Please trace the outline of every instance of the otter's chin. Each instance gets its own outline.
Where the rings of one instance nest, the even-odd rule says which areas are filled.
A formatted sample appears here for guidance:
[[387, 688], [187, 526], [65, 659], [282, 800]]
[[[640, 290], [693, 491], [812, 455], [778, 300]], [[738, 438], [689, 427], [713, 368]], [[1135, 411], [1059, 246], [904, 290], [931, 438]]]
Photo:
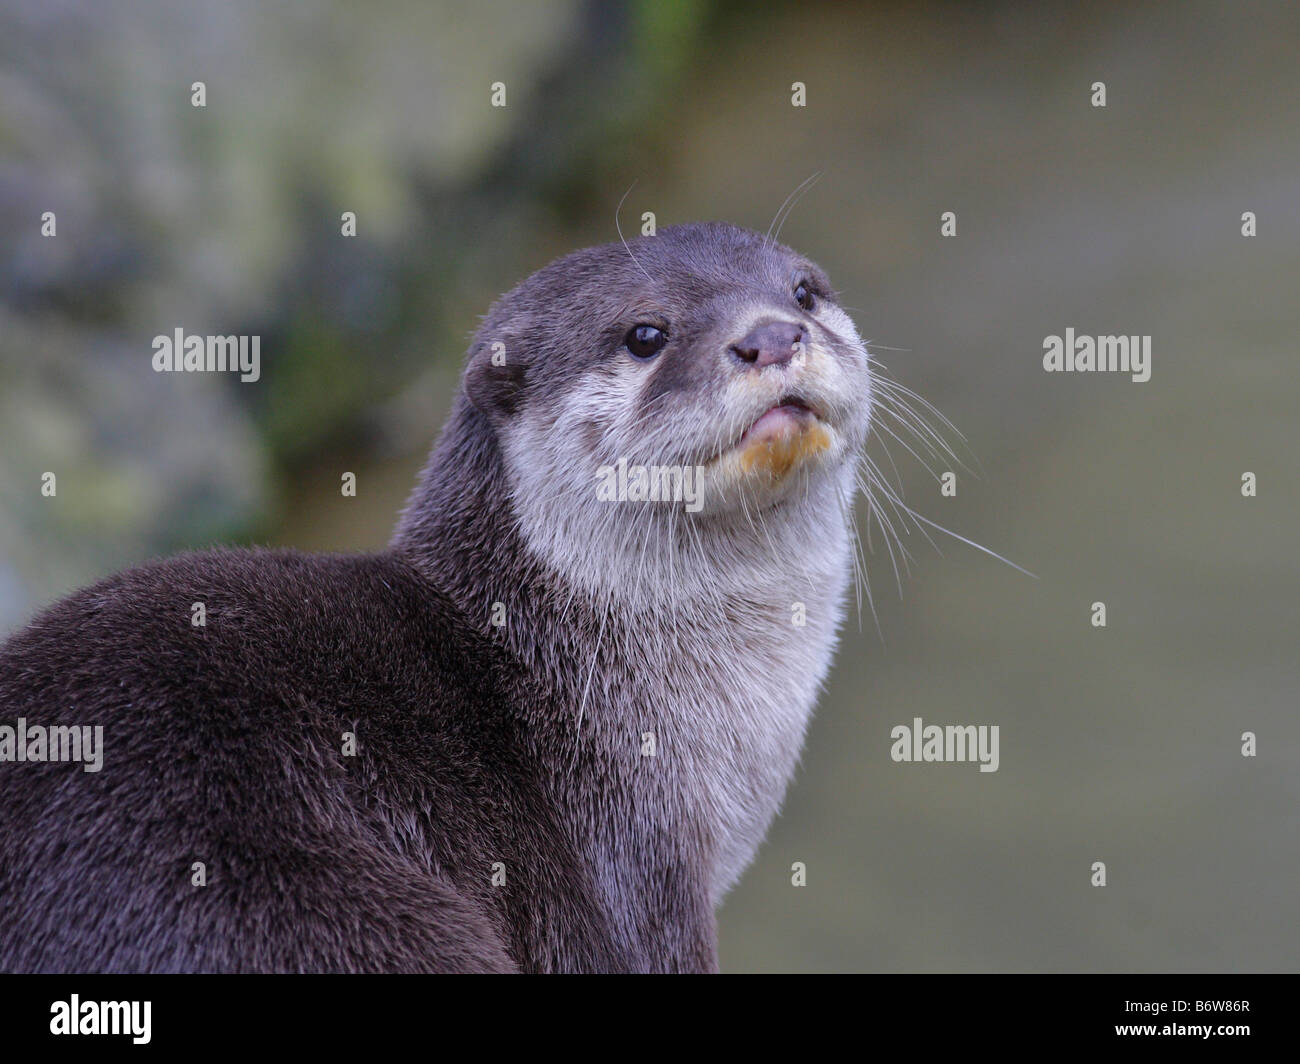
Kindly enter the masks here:
[[712, 504], [705, 509], [728, 509], [744, 505], [745, 498], [761, 503], [764, 498], [774, 502], [810, 483], [798, 473], [819, 466], [834, 465], [842, 450], [837, 430], [806, 408], [791, 408], [781, 404], [763, 413], [737, 442], [707, 465], [707, 492]]
[[824, 422], [806, 405], [795, 403], [783, 403], [769, 409], [746, 431], [733, 449], [737, 470], [744, 475], [779, 481], [810, 459], [828, 452], [833, 444], [830, 431]]
[[778, 483], [811, 460], [825, 455], [833, 449], [833, 429], [807, 404], [799, 400], [789, 399], [775, 404], [754, 421], [734, 445], [720, 456], [718, 463], [726, 473], [739, 480], [765, 480]]

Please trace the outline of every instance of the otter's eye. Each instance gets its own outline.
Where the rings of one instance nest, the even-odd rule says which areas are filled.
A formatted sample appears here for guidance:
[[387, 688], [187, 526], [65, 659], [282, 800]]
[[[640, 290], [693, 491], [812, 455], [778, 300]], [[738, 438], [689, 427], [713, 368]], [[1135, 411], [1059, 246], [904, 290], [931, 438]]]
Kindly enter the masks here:
[[625, 346], [636, 358], [647, 359], [654, 357], [667, 343], [667, 335], [663, 330], [651, 325], [637, 325], [628, 332], [625, 338]]
[[814, 294], [805, 283], [800, 282], [795, 289], [794, 294], [796, 301], [801, 308], [810, 313], [814, 308], [816, 302]]

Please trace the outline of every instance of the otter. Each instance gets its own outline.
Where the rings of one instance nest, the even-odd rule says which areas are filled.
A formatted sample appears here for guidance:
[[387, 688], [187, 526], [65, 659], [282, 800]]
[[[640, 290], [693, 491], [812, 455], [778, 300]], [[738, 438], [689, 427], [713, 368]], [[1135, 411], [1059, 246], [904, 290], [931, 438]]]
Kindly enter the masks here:
[[[699, 224], [573, 253], [542, 268], [492, 305], [472, 341], [453, 408], [387, 549], [374, 555], [311, 555], [284, 549], [223, 549], [183, 555], [119, 573], [48, 608], [0, 647], [0, 969], [57, 972], [700, 972], [717, 970], [715, 909], [750, 861], [783, 799], [841, 627], [853, 565], [852, 504], [873, 401], [869, 353], [817, 264], [768, 237], [724, 224]], [[17, 748], [19, 737], [60, 726], [103, 727], [99, 772]], [[600, 495], [610, 469], [644, 490], [643, 470], [662, 472], [665, 489]]]

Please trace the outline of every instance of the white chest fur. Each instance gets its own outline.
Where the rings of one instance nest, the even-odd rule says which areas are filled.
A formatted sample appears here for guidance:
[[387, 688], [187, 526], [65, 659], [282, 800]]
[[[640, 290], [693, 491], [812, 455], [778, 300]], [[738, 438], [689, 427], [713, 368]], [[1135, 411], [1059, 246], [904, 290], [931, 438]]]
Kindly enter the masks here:
[[715, 907], [751, 861], [778, 810], [796, 766], [815, 703], [830, 666], [843, 613], [845, 593], [851, 570], [847, 530], [839, 540], [821, 542], [815, 557], [791, 566], [769, 567], [761, 584], [750, 582], [744, 594], [701, 595], [673, 619], [659, 622], [659, 637], [633, 648], [612, 648], [623, 664], [637, 715], [637, 734], [654, 736], [654, 764], [642, 758], [636, 774], [654, 773], [650, 786], [680, 814], [702, 825], [711, 845], [710, 894]]

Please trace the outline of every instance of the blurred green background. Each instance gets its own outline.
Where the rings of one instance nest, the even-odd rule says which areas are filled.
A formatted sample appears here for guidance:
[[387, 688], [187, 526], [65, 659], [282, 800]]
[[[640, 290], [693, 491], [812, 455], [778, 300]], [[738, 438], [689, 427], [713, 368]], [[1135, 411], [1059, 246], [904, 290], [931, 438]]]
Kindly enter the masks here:
[[[893, 376], [932, 401], [964, 431], [982, 476], [960, 475], [955, 499], [895, 445], [908, 501], [922, 513], [1034, 570], [1036, 581], [942, 536], [938, 553], [916, 535], [900, 597], [887, 554], [868, 563], [880, 623], [852, 620], [781, 819], [720, 915], [723, 970], [1218, 971], [1295, 969], [1300, 951], [1297, 609], [1297, 296], [1300, 291], [1300, 5], [1179, 3], [1175, 5], [732, 3], [109, 3], [0, 0], [0, 633], [74, 587], [161, 553], [224, 541], [358, 550], [382, 546], [450, 403], [466, 340], [493, 297], [557, 254], [613, 238], [616, 204], [628, 232], [651, 210], [661, 225], [714, 218], [765, 230], [785, 197], [813, 172], [822, 176], [785, 223], [783, 239], [823, 263]], [[151, 372], [151, 338], [180, 326], [190, 332], [262, 335], [260, 384]], [[1042, 338], [1065, 330], [1153, 336], [1152, 380], [1043, 373]], [[1001, 770], [891, 762], [889, 730], [912, 719], [1000, 726]], [[358, 499], [339, 496], [341, 471], [358, 473]], [[358, 237], [340, 237], [341, 212], [357, 212]], [[488, 106], [493, 81], [507, 83], [507, 108]], [[45, 470], [58, 471], [58, 497], [39, 494]], [[57, 237], [40, 236], [41, 212], [57, 212]], [[940, 237], [939, 215], [957, 213], [957, 237]], [[1241, 757], [1242, 732], [1258, 734], [1258, 757]], [[1096, 600], [1107, 602], [1108, 628], [1088, 623]], [[1245, 470], [1258, 475], [1258, 498], [1240, 496]], [[807, 887], [790, 885], [791, 862], [807, 863]], [[1089, 885], [1095, 860], [1107, 862], [1108, 886]], [[1090, 106], [1092, 82], [1106, 82], [1107, 107]], [[190, 106], [190, 83], [202, 80], [208, 107]], [[1257, 212], [1258, 236], [1239, 234], [1245, 210]], [[807, 84], [807, 107], [791, 107], [792, 82]]]

